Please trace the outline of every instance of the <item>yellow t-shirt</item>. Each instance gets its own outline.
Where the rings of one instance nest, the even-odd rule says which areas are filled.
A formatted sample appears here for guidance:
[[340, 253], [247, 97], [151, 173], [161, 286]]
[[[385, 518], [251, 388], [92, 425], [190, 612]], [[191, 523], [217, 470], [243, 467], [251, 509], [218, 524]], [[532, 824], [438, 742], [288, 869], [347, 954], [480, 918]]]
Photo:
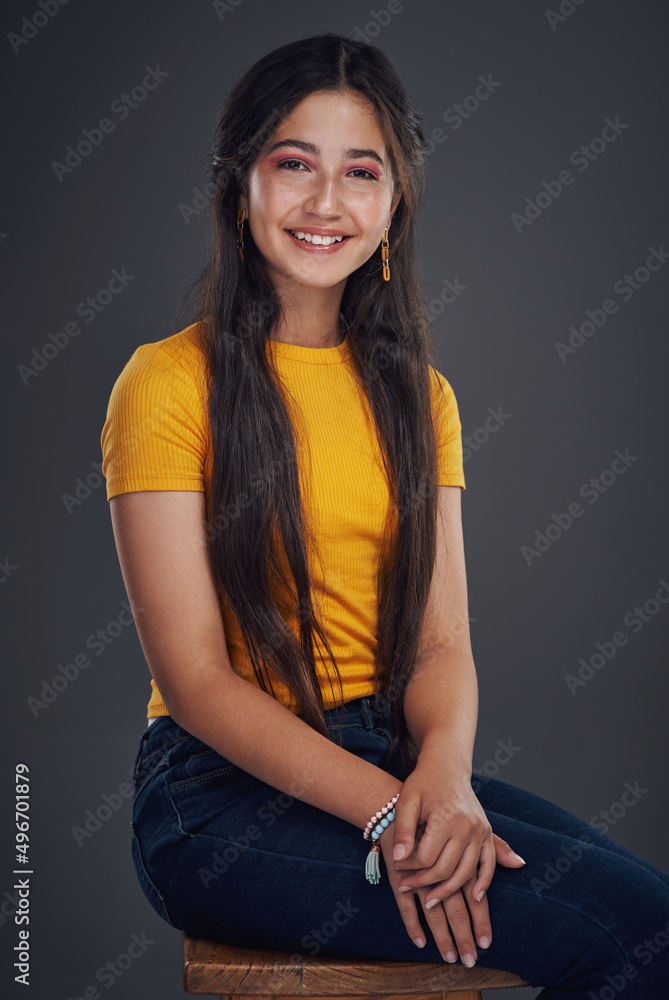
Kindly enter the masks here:
[[[348, 339], [336, 347], [310, 348], [272, 340], [266, 346], [274, 351], [280, 378], [298, 404], [305, 423], [298, 422], [298, 437], [306, 430], [311, 467], [309, 481], [298, 457], [302, 498], [320, 558], [309, 558], [309, 568], [328, 637], [341, 675], [345, 702], [373, 693], [377, 636], [377, 568], [390, 496], [369, 406], [353, 379]], [[197, 323], [172, 336], [136, 348], [113, 385], [101, 438], [107, 499], [126, 492], [149, 490], [203, 491], [208, 506], [211, 485], [212, 453], [204, 377], [206, 360], [197, 338]], [[438, 484], [465, 488], [460, 421], [456, 399], [449, 382], [437, 371], [438, 381], [433, 378], [432, 408], [437, 442]], [[221, 593], [221, 606], [230, 661], [235, 671], [251, 683], [257, 683], [235, 615]], [[328, 672], [316, 646], [315, 659], [326, 710], [339, 703], [337, 679], [332, 664]], [[273, 671], [269, 671], [277, 698], [289, 709], [299, 711], [294, 696]], [[169, 714], [153, 678], [146, 717]], [[287, 403], [294, 423], [295, 414], [290, 396]], [[296, 622], [291, 622], [295, 636], [299, 635]]]

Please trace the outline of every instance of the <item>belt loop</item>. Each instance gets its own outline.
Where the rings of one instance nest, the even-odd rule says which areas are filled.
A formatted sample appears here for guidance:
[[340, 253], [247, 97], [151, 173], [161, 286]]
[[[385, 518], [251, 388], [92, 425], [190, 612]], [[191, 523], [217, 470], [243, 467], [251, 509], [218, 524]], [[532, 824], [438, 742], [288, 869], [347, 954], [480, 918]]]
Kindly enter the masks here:
[[370, 730], [374, 727], [374, 722], [369, 703], [369, 696], [364, 696], [359, 699], [359, 706], [362, 722], [366, 730]]

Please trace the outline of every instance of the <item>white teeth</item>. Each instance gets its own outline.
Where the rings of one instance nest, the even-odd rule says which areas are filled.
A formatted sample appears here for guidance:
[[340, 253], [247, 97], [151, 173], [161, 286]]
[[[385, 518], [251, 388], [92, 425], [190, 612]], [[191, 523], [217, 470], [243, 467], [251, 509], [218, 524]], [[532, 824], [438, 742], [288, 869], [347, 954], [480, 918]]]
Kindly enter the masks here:
[[297, 231], [289, 230], [292, 235], [299, 239], [319, 245], [323, 245], [326, 246], [343, 240], [343, 236], [324, 236]]

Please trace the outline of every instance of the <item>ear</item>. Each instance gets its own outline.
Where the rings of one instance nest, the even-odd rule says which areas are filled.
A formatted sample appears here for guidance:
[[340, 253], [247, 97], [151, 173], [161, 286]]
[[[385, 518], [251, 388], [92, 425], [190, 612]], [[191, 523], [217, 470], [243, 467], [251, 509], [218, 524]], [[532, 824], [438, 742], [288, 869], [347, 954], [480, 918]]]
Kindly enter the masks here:
[[248, 199], [247, 194], [238, 186], [237, 211], [242, 208], [246, 209], [246, 219], [248, 219], [249, 214]]
[[394, 197], [391, 205], [390, 212], [390, 216], [391, 220], [402, 196], [402, 191], [400, 190]]

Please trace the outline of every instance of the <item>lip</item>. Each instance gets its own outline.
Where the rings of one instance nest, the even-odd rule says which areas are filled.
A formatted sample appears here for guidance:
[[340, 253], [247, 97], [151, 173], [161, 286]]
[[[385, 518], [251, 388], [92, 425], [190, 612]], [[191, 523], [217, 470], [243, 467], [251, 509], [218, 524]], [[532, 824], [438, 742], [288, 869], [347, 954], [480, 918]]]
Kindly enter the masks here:
[[304, 227], [298, 226], [288, 227], [294, 231], [307, 233], [312, 235], [331, 236], [351, 236], [346, 231], [340, 230], [329, 229], [321, 227], [314, 227], [308, 226]]
[[[290, 231], [286, 228], [285, 232], [292, 243], [308, 253], [324, 255], [335, 253], [346, 245], [347, 240], [345, 239], [327, 246], [317, 244], [315, 245], [304, 240], [299, 240], [292, 235]], [[348, 234], [341, 232], [328, 232], [310, 228], [308, 229], [295, 229], [296, 232], [305, 232], [326, 236], [338, 235], [352, 237]]]

